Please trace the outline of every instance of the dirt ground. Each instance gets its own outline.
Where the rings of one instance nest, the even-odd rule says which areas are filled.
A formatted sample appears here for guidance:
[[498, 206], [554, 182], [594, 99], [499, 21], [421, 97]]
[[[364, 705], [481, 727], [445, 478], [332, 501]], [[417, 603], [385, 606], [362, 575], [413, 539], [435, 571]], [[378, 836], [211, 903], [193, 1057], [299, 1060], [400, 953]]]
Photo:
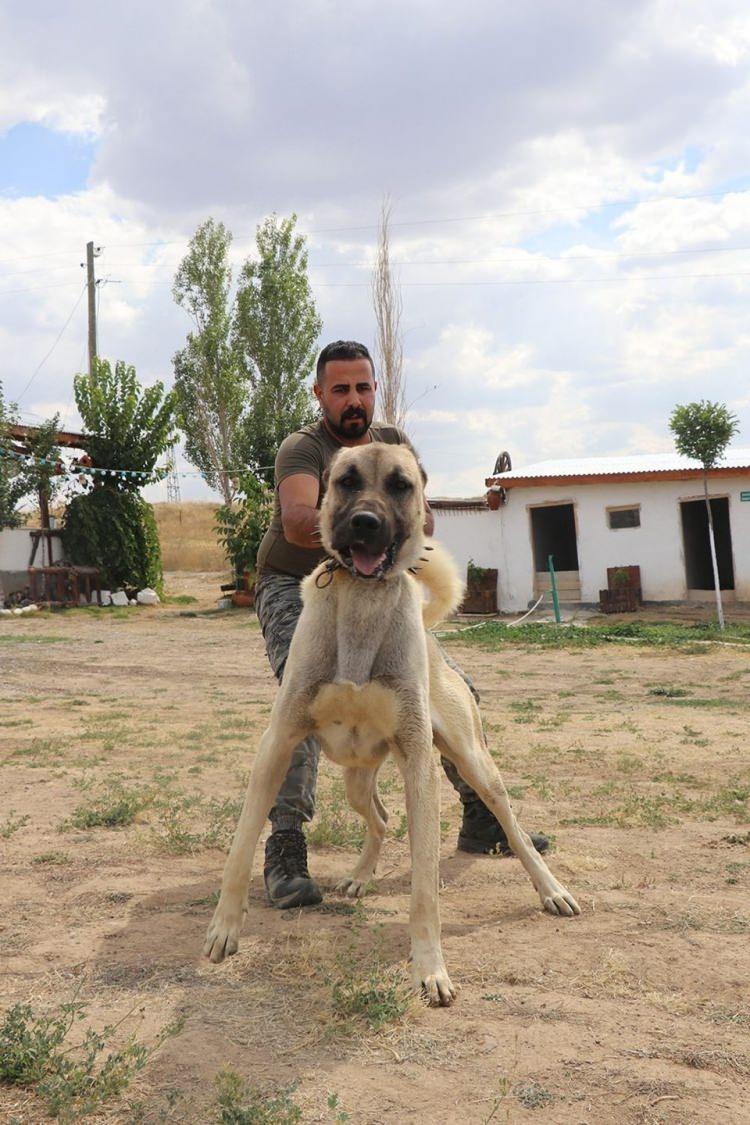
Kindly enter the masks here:
[[[362, 979], [401, 975], [408, 946], [409, 861], [400, 782], [392, 765], [383, 770], [384, 800], [392, 816], [377, 887], [356, 911], [332, 893], [333, 883], [353, 865], [358, 826], [343, 808], [334, 766], [321, 764], [319, 823], [310, 866], [328, 892], [322, 908], [279, 913], [265, 906], [258, 862], [239, 955], [216, 967], [199, 957], [244, 781], [275, 691], [255, 618], [248, 610], [204, 615], [217, 596], [218, 575], [173, 575], [168, 592], [199, 599], [191, 605], [43, 614], [0, 620], [0, 876], [1, 1010], [23, 1000], [40, 1013], [77, 997], [95, 1028], [120, 1020], [146, 1044], [176, 1015], [185, 1020], [123, 1093], [99, 1114], [100, 1121], [213, 1121], [219, 1118], [213, 1079], [226, 1066], [272, 1095], [285, 1089], [306, 1122], [553, 1122], [744, 1122], [750, 1120], [750, 871], [749, 652], [735, 647], [640, 648], [628, 645], [569, 651], [516, 647], [493, 653], [452, 644], [451, 651], [480, 687], [489, 739], [524, 825], [553, 835], [550, 867], [578, 898], [583, 916], [570, 921], [545, 916], [517, 860], [456, 853], [460, 808], [447, 781], [443, 784], [442, 916], [445, 959], [461, 994], [452, 1010], [428, 1010], [417, 1000], [379, 1029], [342, 1007], [341, 994]], [[43, 1102], [30, 1091], [0, 1086], [0, 1120], [27, 1123], [47, 1120]], [[132, 824], [86, 828], [84, 812], [118, 795], [138, 807]], [[223, 1117], [225, 1121], [294, 1120], [286, 1117]]]

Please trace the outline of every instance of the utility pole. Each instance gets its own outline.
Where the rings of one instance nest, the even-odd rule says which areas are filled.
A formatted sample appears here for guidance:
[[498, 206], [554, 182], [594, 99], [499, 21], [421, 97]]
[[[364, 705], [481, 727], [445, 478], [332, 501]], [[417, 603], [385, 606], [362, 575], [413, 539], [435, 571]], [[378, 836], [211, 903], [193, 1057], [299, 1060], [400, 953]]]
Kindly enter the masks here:
[[94, 360], [97, 354], [96, 307], [96, 283], [94, 269], [94, 260], [101, 252], [101, 247], [95, 247], [93, 241], [89, 241], [86, 247], [86, 260], [88, 295], [88, 342], [89, 376], [92, 377], [93, 373]]

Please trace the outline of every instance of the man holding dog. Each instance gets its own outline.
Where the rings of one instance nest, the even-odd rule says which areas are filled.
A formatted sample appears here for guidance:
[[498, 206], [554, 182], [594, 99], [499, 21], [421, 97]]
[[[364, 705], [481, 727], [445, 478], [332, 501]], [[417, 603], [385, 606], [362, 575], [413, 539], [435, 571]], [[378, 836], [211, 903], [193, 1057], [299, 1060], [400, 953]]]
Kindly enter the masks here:
[[[366, 346], [353, 341], [337, 341], [326, 346], [319, 355], [313, 389], [323, 416], [318, 422], [288, 436], [282, 444], [276, 457], [274, 508], [271, 523], [259, 549], [256, 606], [272, 670], [281, 682], [292, 636], [302, 608], [300, 583], [325, 557], [318, 528], [319, 509], [324, 489], [324, 473], [339, 448], [380, 442], [412, 445], [404, 433], [395, 426], [373, 423], [376, 389], [374, 366]], [[295, 749], [289, 770], [270, 813], [272, 832], [266, 844], [264, 878], [270, 904], [281, 909], [317, 904], [322, 900], [321, 892], [309, 873], [303, 824], [313, 818], [319, 752], [318, 742], [310, 736]], [[463, 821], [458, 842], [460, 851], [511, 854], [502, 828], [488, 808], [445, 759], [442, 765], [463, 802]], [[532, 834], [533, 844], [540, 853], [548, 848], [546, 837]], [[426, 505], [425, 532], [432, 534], [434, 517]]]

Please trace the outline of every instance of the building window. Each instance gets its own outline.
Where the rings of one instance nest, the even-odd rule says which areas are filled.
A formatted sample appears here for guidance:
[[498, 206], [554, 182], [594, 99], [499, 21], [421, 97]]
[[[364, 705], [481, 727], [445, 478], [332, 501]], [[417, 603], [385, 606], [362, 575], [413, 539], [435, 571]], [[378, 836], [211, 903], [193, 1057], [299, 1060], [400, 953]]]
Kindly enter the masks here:
[[632, 507], [611, 508], [607, 509], [608, 525], [610, 529], [619, 529], [640, 527], [640, 506], [630, 506]]

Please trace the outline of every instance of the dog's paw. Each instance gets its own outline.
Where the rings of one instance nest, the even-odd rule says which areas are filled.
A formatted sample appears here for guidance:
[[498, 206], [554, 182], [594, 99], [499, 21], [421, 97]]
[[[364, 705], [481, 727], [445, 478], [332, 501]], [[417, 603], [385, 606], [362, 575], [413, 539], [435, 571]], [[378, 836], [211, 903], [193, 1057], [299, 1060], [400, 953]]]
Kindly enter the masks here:
[[364, 896], [368, 891], [370, 884], [369, 879], [360, 879], [354, 876], [349, 876], [338, 882], [335, 887], [335, 892], [351, 898], [359, 898]]
[[459, 991], [453, 985], [440, 952], [428, 951], [417, 953], [413, 947], [409, 960], [412, 965], [412, 982], [415, 991], [426, 1000], [434, 1008], [450, 1008]]
[[580, 915], [581, 911], [579, 906], [571, 894], [560, 884], [555, 882], [553, 886], [546, 888], [540, 892], [540, 898], [545, 911], [555, 916], [570, 917]]
[[223, 909], [219, 903], [208, 928], [203, 948], [203, 955], [213, 962], [218, 963], [237, 952], [239, 945], [239, 937], [242, 920], [242, 911], [236, 912]]
[[424, 997], [431, 1006], [451, 1006], [457, 995], [457, 989], [452, 983], [441, 958], [439, 964], [425, 965], [421, 967], [417, 961], [412, 959], [412, 981], [415, 992]]

